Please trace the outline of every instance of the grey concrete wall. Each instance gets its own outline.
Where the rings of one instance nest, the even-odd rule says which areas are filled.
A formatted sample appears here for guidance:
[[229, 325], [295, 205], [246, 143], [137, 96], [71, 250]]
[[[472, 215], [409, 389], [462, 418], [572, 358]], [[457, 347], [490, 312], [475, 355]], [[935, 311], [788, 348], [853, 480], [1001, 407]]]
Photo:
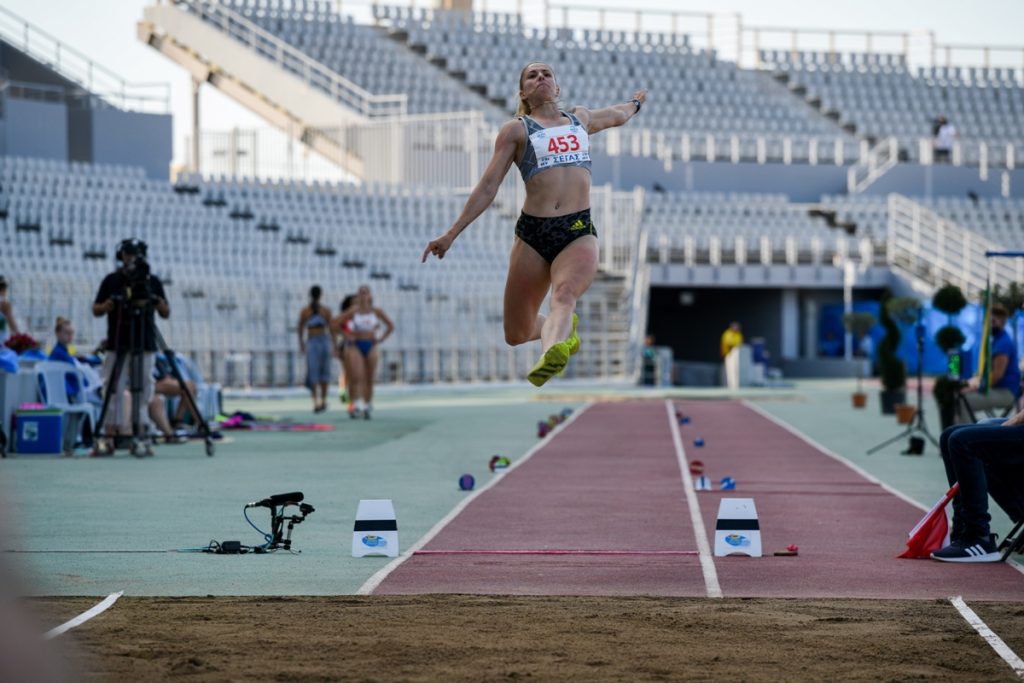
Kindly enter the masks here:
[[609, 183], [623, 189], [631, 189], [638, 185], [652, 191], [656, 184], [669, 191], [733, 192], [769, 192], [785, 194], [794, 202], [817, 202], [823, 194], [845, 193], [847, 168], [833, 165], [819, 165], [771, 163], [767, 164], [694, 161], [686, 164], [675, 162], [671, 171], [666, 171], [661, 161], [628, 156], [610, 157], [595, 153], [592, 168], [594, 185]]
[[[795, 202], [816, 202], [825, 194], [846, 194], [848, 166], [769, 163], [765, 164], [694, 161], [687, 164], [675, 163], [669, 172], [659, 160], [628, 156], [610, 157], [595, 153], [592, 170], [594, 185], [610, 183], [619, 188], [630, 189], [639, 185], [651, 191], [657, 186], [671, 191], [739, 192], [768, 192], [785, 194]], [[902, 163], [894, 167], [867, 189], [864, 194], [885, 195], [893, 192], [915, 197], [950, 196], [965, 197], [970, 190], [981, 197], [1001, 197], [1005, 175], [1011, 196], [1024, 198], [1024, 169], [1011, 170], [990, 168], [987, 180], [981, 180], [979, 168], [944, 165], [924, 166], [917, 164]]]
[[1004, 171], [1008, 176], [1011, 196], [1024, 197], [1024, 169], [1010, 170], [989, 168], [988, 179], [982, 181], [978, 168], [943, 165], [925, 166], [914, 164], [899, 164], [890, 170], [864, 191], [866, 195], [885, 195], [893, 192], [913, 197], [937, 197], [941, 196], [966, 197], [968, 192], [973, 192], [980, 197], [1001, 197]]
[[817, 359], [785, 359], [782, 364], [783, 375], [787, 378], [827, 378], [856, 377], [859, 367], [863, 377], [870, 377], [870, 365], [866, 360], [856, 359], [850, 361], [834, 358], [819, 358]]
[[92, 162], [93, 157], [92, 138], [92, 109], [88, 107], [73, 107], [68, 110], [68, 157], [69, 161]]
[[62, 103], [39, 102], [6, 97], [3, 103], [4, 125], [4, 154], [12, 156], [21, 156], [65, 160], [68, 156], [68, 136], [67, 107]]
[[169, 178], [169, 167], [172, 156], [172, 119], [170, 115], [147, 114], [121, 111], [116, 109], [97, 108], [92, 111], [92, 126], [91, 137], [92, 161], [96, 163], [113, 163], [144, 167], [149, 178], [165, 180]]
[[0, 40], [0, 68], [4, 69], [11, 80], [26, 83], [40, 84], [68, 89], [77, 89], [81, 87], [76, 83], [66, 78], [53, 69], [39, 62], [5, 41]]

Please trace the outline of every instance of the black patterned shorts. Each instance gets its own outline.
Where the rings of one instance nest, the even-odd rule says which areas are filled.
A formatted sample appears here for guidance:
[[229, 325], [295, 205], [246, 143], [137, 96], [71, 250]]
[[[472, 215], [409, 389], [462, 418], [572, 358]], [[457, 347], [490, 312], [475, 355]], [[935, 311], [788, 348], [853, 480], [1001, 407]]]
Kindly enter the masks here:
[[585, 235], [597, 236], [596, 230], [591, 220], [590, 209], [585, 210], [562, 216], [550, 217], [535, 217], [522, 213], [516, 225], [515, 234], [550, 263], [574, 240]]

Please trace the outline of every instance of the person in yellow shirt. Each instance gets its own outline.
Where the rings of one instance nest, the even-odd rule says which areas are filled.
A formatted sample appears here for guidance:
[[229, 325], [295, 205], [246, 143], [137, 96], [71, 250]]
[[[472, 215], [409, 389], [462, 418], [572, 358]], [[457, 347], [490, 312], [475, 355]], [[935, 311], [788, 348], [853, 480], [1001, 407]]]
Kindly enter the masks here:
[[738, 347], [743, 343], [743, 336], [741, 330], [740, 323], [734, 320], [727, 329], [722, 333], [720, 344], [720, 350], [721, 358], [724, 359], [732, 349]]

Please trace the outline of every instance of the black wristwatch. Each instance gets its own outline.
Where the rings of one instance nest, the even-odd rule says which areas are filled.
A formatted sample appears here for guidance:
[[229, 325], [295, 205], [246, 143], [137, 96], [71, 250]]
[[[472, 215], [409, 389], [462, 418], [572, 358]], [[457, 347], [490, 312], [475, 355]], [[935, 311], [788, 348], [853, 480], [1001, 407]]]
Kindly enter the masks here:
[[642, 104], [640, 100], [635, 98], [630, 101], [635, 105], [636, 109], [634, 113], [638, 113], [640, 111]]

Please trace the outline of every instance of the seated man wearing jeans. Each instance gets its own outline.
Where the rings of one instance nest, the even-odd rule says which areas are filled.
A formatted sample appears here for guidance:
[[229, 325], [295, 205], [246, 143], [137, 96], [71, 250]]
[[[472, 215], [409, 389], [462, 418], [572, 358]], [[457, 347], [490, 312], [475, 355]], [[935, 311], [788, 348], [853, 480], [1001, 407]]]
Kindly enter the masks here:
[[[962, 391], [965, 401], [957, 404], [957, 423], [972, 423], [976, 420], [968, 413], [994, 409], [1001, 411], [1014, 406], [1021, 393], [1021, 376], [1016, 345], [1006, 329], [1008, 313], [1004, 307], [998, 304], [994, 304], [991, 311], [991, 367], [987, 392], [981, 391], [986, 388], [978, 377], [971, 378]], [[971, 409], [965, 410], [964, 403]]]
[[[998, 418], [971, 425], [954, 425], [944, 430], [940, 438], [940, 448], [949, 484], [959, 481], [959, 493], [953, 500], [953, 525], [950, 545], [931, 554], [932, 559], [948, 562], [996, 562], [1001, 558], [989, 528], [988, 496], [990, 491], [997, 500], [1007, 500], [1001, 493], [1008, 492], [1011, 497], [1017, 495], [1013, 482], [1007, 481], [1005, 472], [1007, 467], [1024, 468], [1024, 409], [1007, 419]], [[993, 472], [999, 472], [996, 476], [988, 477]]]

